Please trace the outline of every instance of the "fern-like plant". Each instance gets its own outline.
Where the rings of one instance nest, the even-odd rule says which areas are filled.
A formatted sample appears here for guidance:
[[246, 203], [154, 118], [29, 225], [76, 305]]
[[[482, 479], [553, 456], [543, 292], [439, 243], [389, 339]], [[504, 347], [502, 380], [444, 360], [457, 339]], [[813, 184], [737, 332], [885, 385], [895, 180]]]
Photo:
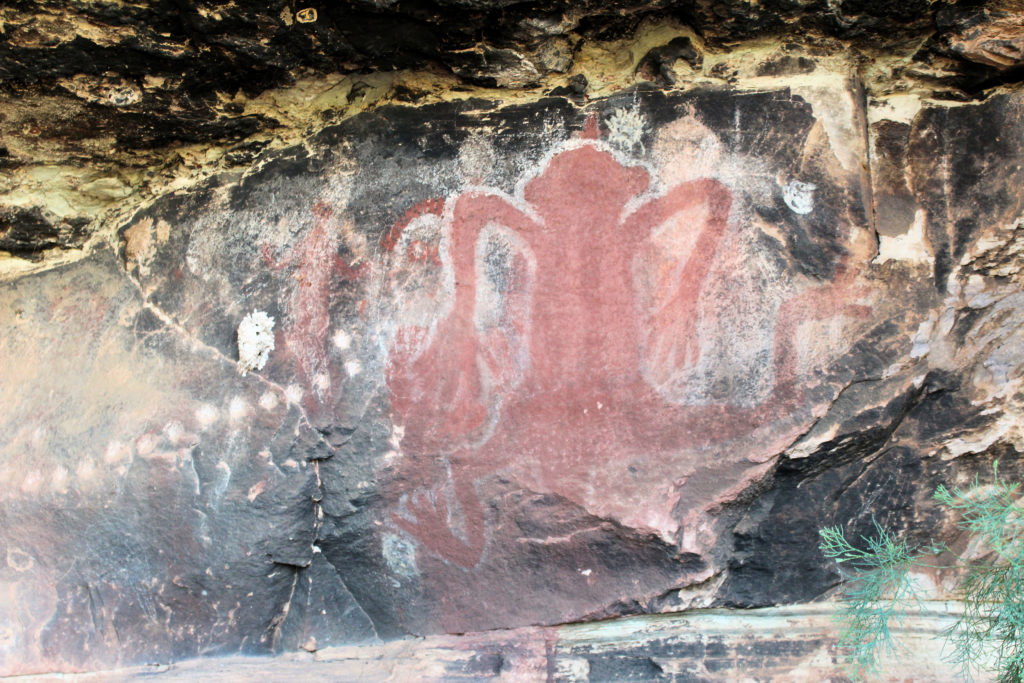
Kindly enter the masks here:
[[936, 543], [922, 549], [909, 545], [875, 523], [876, 535], [863, 539], [864, 549], [849, 543], [840, 527], [822, 528], [820, 548], [829, 559], [836, 560], [845, 583], [842, 593], [843, 607], [839, 616], [843, 625], [838, 644], [850, 663], [855, 677], [863, 677], [877, 671], [879, 652], [893, 650], [891, 627], [917, 600], [916, 588], [909, 574], [914, 566], [957, 569], [962, 577], [958, 590], [964, 612], [947, 634], [953, 648], [949, 658], [958, 665], [961, 675], [969, 678], [991, 660], [1000, 683], [1024, 683], [1024, 510], [1019, 499], [1019, 484], [1002, 481], [994, 463], [994, 484], [983, 488], [976, 479], [971, 490], [938, 488], [934, 497], [939, 504], [959, 515], [958, 526], [967, 534], [981, 561], [966, 561], [947, 568], [925, 563], [926, 557], [949, 549]]

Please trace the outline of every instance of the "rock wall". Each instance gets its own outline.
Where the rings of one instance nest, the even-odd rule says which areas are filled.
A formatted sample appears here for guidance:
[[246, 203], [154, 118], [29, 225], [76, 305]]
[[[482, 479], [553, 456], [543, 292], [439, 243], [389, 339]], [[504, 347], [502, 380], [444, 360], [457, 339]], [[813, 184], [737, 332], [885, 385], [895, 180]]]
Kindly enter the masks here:
[[[403, 6], [357, 9], [402, 32], [390, 51], [342, 42], [293, 68], [271, 67], [312, 40], [356, 41], [352, 14], [249, 14], [243, 5], [198, 10], [184, 37], [155, 25], [141, 31], [142, 9], [14, 5], [5, 11], [2, 185], [0, 315], [0, 514], [0, 673], [91, 670], [214, 655], [280, 653], [430, 635], [588, 622], [620, 616], [807, 603], [828, 596], [839, 578], [817, 550], [818, 528], [836, 524], [865, 535], [876, 521], [914, 540], [935, 535], [970, 551], [929, 497], [939, 483], [965, 485], [993, 469], [1020, 478], [1024, 215], [1024, 95], [1012, 85], [1020, 63], [1013, 8], [923, 6], [897, 36], [883, 30], [903, 10], [872, 5], [755, 12], [724, 5], [618, 7], [617, 12], [477, 3], [426, 52], [411, 26], [438, 26], [438, 19]], [[257, 22], [268, 43], [232, 41], [242, 16]], [[254, 313], [274, 324], [264, 343], [243, 329]], [[935, 571], [933, 598], [950, 597], [948, 576]], [[547, 669], [565, 664], [548, 634]], [[489, 31], [492, 39], [466, 49], [462, 36]], [[184, 63], [222, 72], [173, 75]], [[96, 75], [116, 55], [127, 67]]]

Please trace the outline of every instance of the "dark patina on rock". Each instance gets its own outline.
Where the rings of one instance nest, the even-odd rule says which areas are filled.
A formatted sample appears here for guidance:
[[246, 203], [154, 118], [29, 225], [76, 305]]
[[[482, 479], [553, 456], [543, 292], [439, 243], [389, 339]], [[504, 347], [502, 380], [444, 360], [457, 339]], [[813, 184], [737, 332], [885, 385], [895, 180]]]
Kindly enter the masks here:
[[[426, 634], [553, 624], [712, 605], [764, 605], [815, 600], [836, 582], [815, 549], [817, 528], [839, 522], [863, 531], [873, 514], [900, 529], [952, 531], [927, 502], [936, 482], [964, 483], [997, 456], [1013, 460], [1022, 305], [1016, 266], [1019, 150], [995, 142], [1020, 127], [1020, 98], [1005, 97], [948, 114], [925, 107], [908, 123], [870, 121], [853, 82], [835, 77], [831, 83], [759, 92], [710, 87], [677, 94], [642, 88], [582, 106], [561, 96], [506, 108], [481, 100], [376, 110], [312, 135], [303, 145], [263, 156], [195, 191], [163, 197], [120, 229], [120, 250], [2, 285], [0, 350], [5, 362], [0, 389], [17, 398], [2, 418], [5, 612], [16, 627], [4, 646], [8, 672], [98, 667], [214, 654], [273, 652]], [[239, 323], [255, 310], [274, 318], [274, 347], [265, 366], [242, 376], [237, 365]], [[656, 659], [607, 654], [578, 643], [568, 654], [587, 661], [593, 676], [641, 675]], [[864, 171], [868, 148], [886, 150], [886, 185]], [[973, 157], [954, 143], [972, 121], [993, 121], [975, 130]], [[501, 671], [501, 660], [484, 657], [467, 664], [475, 672]], [[992, 172], [985, 200], [963, 195], [978, 188], [982, 168]], [[712, 662], [726, 656], [710, 643], [694, 656]], [[876, 228], [885, 209], [910, 223]]]

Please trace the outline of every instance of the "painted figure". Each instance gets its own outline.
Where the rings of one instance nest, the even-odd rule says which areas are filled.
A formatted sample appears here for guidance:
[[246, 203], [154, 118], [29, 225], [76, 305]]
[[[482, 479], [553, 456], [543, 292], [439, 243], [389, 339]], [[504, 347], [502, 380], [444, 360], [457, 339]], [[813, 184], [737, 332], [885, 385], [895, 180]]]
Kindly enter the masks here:
[[332, 391], [331, 368], [326, 354], [330, 327], [330, 296], [336, 278], [353, 279], [361, 274], [360, 269], [353, 269], [345, 258], [338, 254], [338, 230], [335, 224], [334, 211], [328, 204], [320, 202], [313, 207], [314, 225], [304, 237], [283, 257], [275, 259], [268, 244], [262, 246], [262, 255], [265, 263], [274, 270], [293, 268], [295, 282], [289, 304], [289, 322], [283, 333], [285, 347], [294, 360], [302, 386], [308, 388], [302, 403], [313, 417], [330, 414]]
[[[671, 387], [701, 360], [699, 299], [727, 229], [733, 198], [728, 187], [713, 178], [684, 182], [659, 195], [650, 195], [651, 177], [643, 167], [623, 165], [601, 142], [583, 139], [569, 144], [516, 197], [472, 189], [443, 204], [434, 201], [403, 227], [409, 234], [388, 236], [395, 263], [420, 265], [434, 274], [433, 296], [414, 300], [433, 314], [407, 316], [393, 343], [387, 379], [397, 423], [403, 427], [402, 458], [396, 479], [401, 485], [392, 522], [444, 559], [469, 569], [478, 563], [486, 546], [485, 510], [474, 486], [484, 477], [506, 470], [536, 490], [553, 492], [583, 504], [615, 486], [606, 473], [635, 460], [721, 441], [758, 428], [793, 410], [800, 399], [793, 342], [798, 322], [841, 315], [864, 316], [868, 309], [847, 304], [852, 278], [845, 276], [782, 304], [775, 325], [774, 390], [757, 405], [745, 407], [720, 402], [687, 405], [673, 398]], [[657, 243], [683, 245], [668, 255]]]

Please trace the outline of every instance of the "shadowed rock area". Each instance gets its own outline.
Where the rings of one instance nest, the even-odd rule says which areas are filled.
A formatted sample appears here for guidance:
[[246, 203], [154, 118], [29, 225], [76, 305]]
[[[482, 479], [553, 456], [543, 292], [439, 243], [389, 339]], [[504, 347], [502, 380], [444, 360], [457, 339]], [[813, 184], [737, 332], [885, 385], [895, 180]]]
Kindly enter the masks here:
[[[976, 551], [931, 497], [938, 485], [963, 486], [1022, 477], [1021, 364], [1024, 359], [1024, 107], [1021, 8], [1011, 3], [762, 2], [532, 3], [464, 2], [239, 3], [11, 3], [0, 12], [0, 396], [0, 674], [79, 672], [102, 677], [261, 676], [266, 665], [326, 677], [566, 680], [817, 680], [844, 675], [835, 645], [835, 567], [817, 550], [819, 528], [840, 524], [855, 539], [880, 525], [915, 543], [937, 537], [965, 556]], [[925, 570], [930, 611], [900, 633], [926, 655], [886, 665], [905, 679], [944, 680], [938, 635], [956, 612], [950, 572]]]

